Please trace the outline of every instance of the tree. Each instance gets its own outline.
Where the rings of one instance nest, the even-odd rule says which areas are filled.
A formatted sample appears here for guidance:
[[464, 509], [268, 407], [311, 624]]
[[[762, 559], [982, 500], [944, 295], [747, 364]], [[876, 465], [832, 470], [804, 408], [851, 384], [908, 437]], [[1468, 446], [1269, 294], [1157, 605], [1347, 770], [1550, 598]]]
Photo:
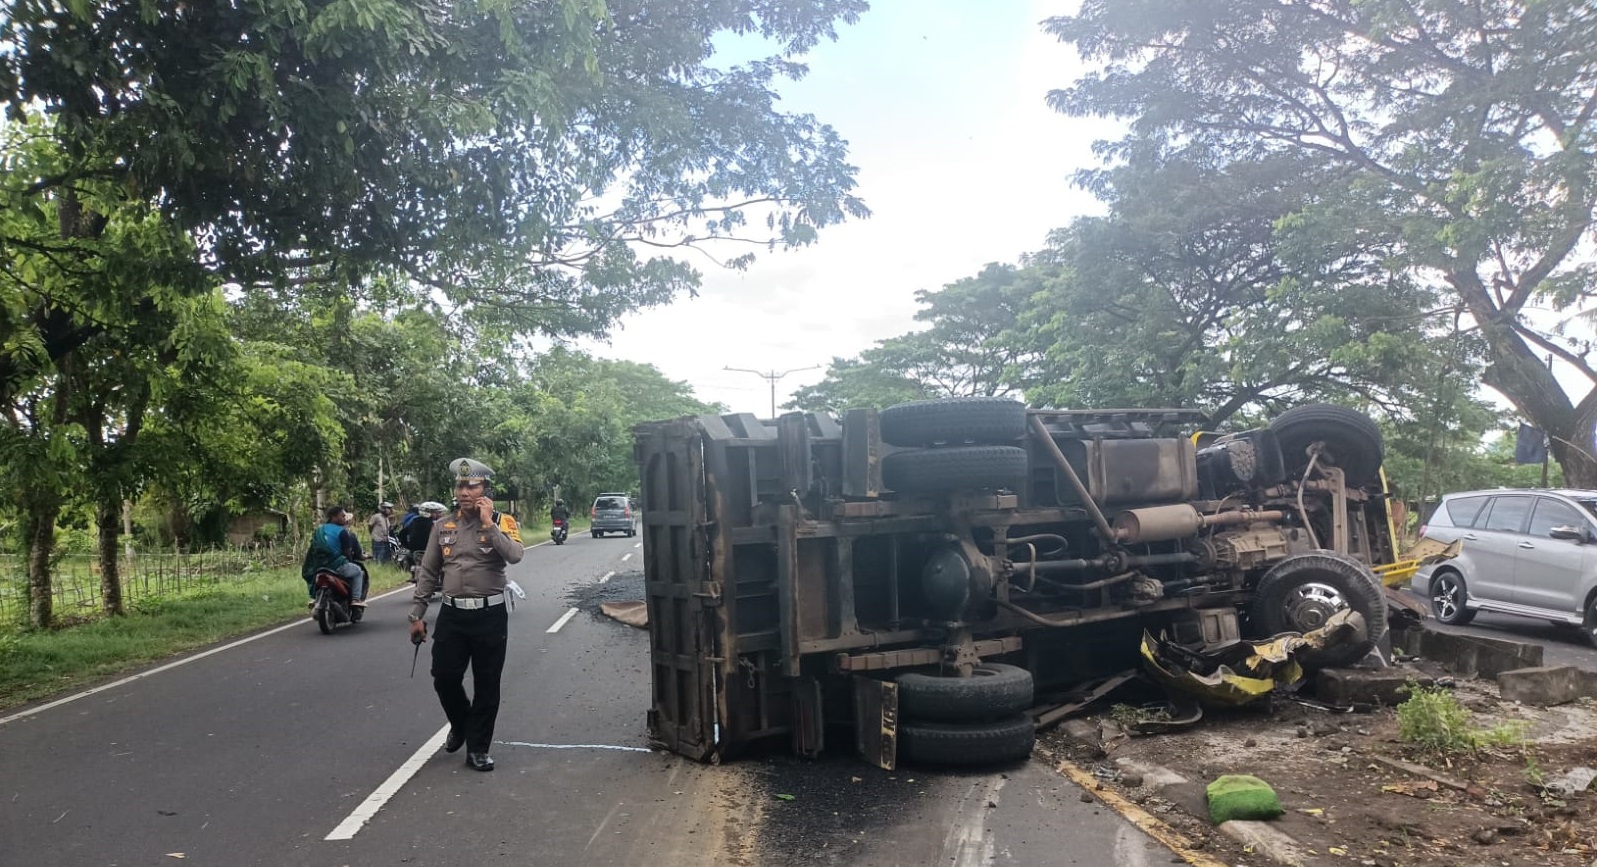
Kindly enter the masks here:
[[1335, 186], [1337, 169], [1291, 154], [1252, 161], [1222, 159], [1197, 146], [1178, 152], [1135, 151], [1135, 157], [1110, 170], [1083, 173], [1083, 182], [1110, 206], [1107, 216], [1082, 218], [1051, 236], [1049, 248], [1029, 258], [1046, 288], [1036, 297], [1028, 318], [1032, 340], [1047, 352], [1026, 392], [1031, 401], [1060, 406], [1172, 406], [1204, 409], [1215, 422], [1301, 400], [1356, 400], [1398, 410], [1432, 383], [1414, 379], [1437, 358], [1426, 333], [1434, 293], [1389, 268], [1386, 248], [1345, 227], [1322, 227], [1289, 241], [1280, 230]]
[[[1072, 115], [1110, 115], [1130, 120], [1130, 134], [1102, 150], [1110, 159], [1198, 144], [1243, 161], [1284, 154], [1314, 157], [1345, 172], [1332, 207], [1356, 201], [1366, 230], [1386, 237], [1414, 283], [1444, 291], [1475, 322], [1488, 352], [1484, 380], [1554, 438], [1554, 451], [1574, 485], [1597, 486], [1597, 460], [1590, 455], [1597, 418], [1597, 387], [1565, 391], [1544, 360], [1545, 355], [1597, 385], [1589, 340], [1568, 336], [1529, 313], [1533, 304], [1544, 304], [1568, 316], [1590, 312], [1597, 272], [1580, 252], [1597, 208], [1593, 124], [1597, 105], [1597, 19], [1581, 0], [1491, 0], [1482, 4], [1420, 0], [1247, 0], [1225, 3], [1087, 0], [1077, 15], [1051, 18], [1045, 27], [1100, 68], [1050, 96], [1051, 105]], [[1304, 223], [1315, 224], [1313, 203], [1305, 208]]]
[[87, 492], [99, 515], [103, 605], [112, 614], [122, 610], [117, 557], [117, 519], [124, 499], [142, 487], [149, 469], [138, 442], [153, 401], [166, 380], [216, 364], [228, 353], [211, 281], [197, 262], [193, 243], [147, 204], [113, 182], [90, 177], [42, 196], [29, 182], [71, 165], [45, 120], [31, 116], [0, 129], [0, 238], [6, 255], [0, 267], [0, 369], [9, 369], [9, 378], [0, 382], [0, 410], [7, 422], [0, 434], [0, 470], [10, 477], [18, 511], [24, 515], [29, 556], [30, 624], [43, 628], [52, 622], [50, 556], [55, 544], [55, 524], [65, 504]]
[[[347, 284], [371, 273], [397, 274], [431, 288], [477, 318], [514, 331], [588, 334], [602, 331], [629, 309], [667, 301], [697, 284], [695, 269], [670, 254], [717, 239], [754, 245], [809, 243], [820, 227], [867, 211], [851, 194], [854, 170], [835, 131], [811, 117], [777, 112], [774, 85], [805, 70], [790, 59], [859, 15], [862, 0], [738, 0], [716, 3], [575, 0], [441, 3], [434, 0], [262, 0], [224, 5], [152, 0], [91, 3], [14, 0], [0, 27], [0, 95], [16, 117], [33, 105], [50, 112], [67, 158], [58, 170], [29, 178], [24, 189], [37, 196], [73, 189], [90, 177], [122, 184], [200, 239], [204, 262], [219, 276], [249, 285]], [[723, 70], [709, 65], [713, 35], [724, 31], [761, 34], [778, 45], [777, 56]], [[47, 331], [50, 361], [82, 343], [78, 330]], [[37, 361], [6, 352], [0, 355], [0, 388]]]

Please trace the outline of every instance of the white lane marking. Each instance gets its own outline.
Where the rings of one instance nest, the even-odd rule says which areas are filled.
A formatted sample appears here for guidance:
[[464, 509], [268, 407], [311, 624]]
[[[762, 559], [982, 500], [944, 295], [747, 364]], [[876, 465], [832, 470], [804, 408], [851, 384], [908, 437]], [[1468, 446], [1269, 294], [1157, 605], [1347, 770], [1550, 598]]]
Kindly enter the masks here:
[[557, 632], [577, 614], [579, 609], [572, 607], [563, 615], [550, 627], [546, 631], [547, 634], [552, 634]]
[[611, 571], [606, 573], [597, 580], [597, 583], [601, 584], [605, 583], [612, 577], [616, 574], [614, 571]]
[[442, 747], [450, 726], [446, 724], [424, 744], [328, 835], [323, 840], [351, 840], [366, 822], [391, 799], [428, 759]]
[[944, 853], [951, 858], [951, 867], [989, 867], [994, 864], [996, 855], [993, 837], [985, 827], [985, 820], [991, 805], [997, 806], [1000, 790], [1007, 780], [1000, 776], [974, 782], [961, 800], [956, 812], [957, 819], [945, 838]]
[[622, 562], [629, 560], [633, 554], [630, 552], [629, 552], [621, 557]]
[[649, 748], [614, 745], [588, 744], [559, 744], [537, 743], [506, 741], [496, 741], [499, 745], [561, 750], [572, 749], [590, 749], [620, 751], [647, 752], [654, 752]]
[[641, 548], [642, 544], [642, 542], [637, 542], [639, 543], [635, 543], [634, 548]]
[[[312, 618], [289, 623], [176, 661], [105, 684], [82, 691], [45, 704], [0, 718], [1, 725], [31, 716], [59, 706], [142, 679], [287, 630], [299, 626], [314, 623]], [[372, 599], [374, 601], [403, 592], [413, 592], [407, 584]]]

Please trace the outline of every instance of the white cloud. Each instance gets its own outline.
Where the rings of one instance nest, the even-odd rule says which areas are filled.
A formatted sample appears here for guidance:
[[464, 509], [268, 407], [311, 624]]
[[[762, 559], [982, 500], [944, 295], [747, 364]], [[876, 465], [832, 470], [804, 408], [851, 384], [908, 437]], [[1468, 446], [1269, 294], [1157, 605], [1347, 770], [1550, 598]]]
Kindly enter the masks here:
[[[850, 140], [852, 161], [860, 167], [858, 191], [875, 215], [826, 230], [813, 248], [763, 254], [746, 273], [708, 273], [700, 297], [628, 317], [606, 345], [589, 346], [600, 354], [654, 364], [672, 378], [689, 381], [701, 398], [762, 415], [769, 411], [769, 387], [756, 376], [723, 371], [726, 366], [782, 371], [855, 355], [876, 341], [913, 329], [914, 291], [936, 288], [976, 272], [987, 262], [1010, 261], [1041, 246], [1046, 232], [1096, 208], [1090, 196], [1070, 186], [1071, 172], [1094, 163], [1089, 144], [1111, 128], [1065, 117], [1046, 107], [1046, 92], [1069, 83], [1080, 68], [1072, 50], [1042, 33], [1036, 23], [1062, 4], [885, 3], [810, 58], [811, 77], [783, 89], [787, 110], [812, 112]], [[779, 403], [797, 386], [820, 380], [822, 370], [791, 374], [780, 382]]]

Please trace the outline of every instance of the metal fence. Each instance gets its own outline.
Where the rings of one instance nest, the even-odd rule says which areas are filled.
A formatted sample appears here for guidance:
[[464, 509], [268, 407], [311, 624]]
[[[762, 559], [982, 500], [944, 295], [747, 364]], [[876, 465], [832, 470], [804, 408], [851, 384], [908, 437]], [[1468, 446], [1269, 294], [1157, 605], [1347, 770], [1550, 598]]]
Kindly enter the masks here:
[[[176, 595], [198, 587], [235, 581], [264, 569], [292, 565], [299, 561], [299, 554], [286, 545], [265, 545], [190, 553], [135, 553], [131, 559], [119, 558], [123, 603], [130, 606], [140, 601]], [[96, 614], [101, 610], [101, 570], [98, 556], [90, 554], [65, 554], [56, 558], [52, 575], [55, 616], [63, 619]], [[0, 555], [0, 626], [26, 622], [28, 606], [27, 558], [19, 555]]]

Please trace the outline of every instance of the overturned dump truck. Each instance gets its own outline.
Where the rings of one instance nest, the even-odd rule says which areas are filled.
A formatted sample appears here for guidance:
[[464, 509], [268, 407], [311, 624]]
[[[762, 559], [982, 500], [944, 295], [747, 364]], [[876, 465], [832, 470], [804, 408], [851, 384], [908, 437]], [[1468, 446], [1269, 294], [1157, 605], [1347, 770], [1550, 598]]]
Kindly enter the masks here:
[[1033, 410], [1007, 399], [969, 398], [917, 402], [832, 415], [792, 413], [770, 421], [747, 415], [704, 416], [641, 425], [635, 443], [642, 479], [645, 578], [652, 662], [651, 736], [662, 746], [697, 760], [719, 761], [762, 743], [787, 743], [800, 755], [817, 755], [832, 738], [886, 769], [900, 760], [973, 765], [1029, 755], [1035, 736], [1028, 710], [1039, 697], [1136, 664], [1142, 632], [1160, 634], [1168, 646], [1206, 651], [1246, 638], [1315, 630], [1336, 618], [1353, 632], [1304, 664], [1332, 667], [1362, 659], [1386, 632], [1386, 607], [1372, 565], [1394, 561], [1379, 430], [1367, 416], [1338, 406], [1310, 405], [1288, 410], [1263, 429], [1219, 435], [1201, 432], [1203, 416], [1183, 410]]

